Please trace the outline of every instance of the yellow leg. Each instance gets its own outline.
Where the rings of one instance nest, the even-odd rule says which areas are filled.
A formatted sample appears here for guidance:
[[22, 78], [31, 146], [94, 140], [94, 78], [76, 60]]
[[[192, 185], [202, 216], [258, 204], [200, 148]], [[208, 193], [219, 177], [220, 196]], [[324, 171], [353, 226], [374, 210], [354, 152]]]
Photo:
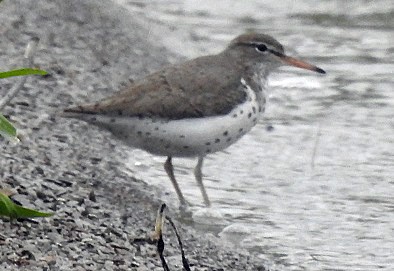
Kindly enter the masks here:
[[203, 158], [202, 156], [198, 158], [198, 161], [196, 166], [194, 170], [195, 177], [198, 185], [201, 191], [204, 201], [204, 202], [207, 207], [211, 206], [211, 204], [204, 186], [202, 178], [202, 168], [204, 157]]
[[172, 183], [182, 206], [187, 204], [185, 199], [183, 195], [175, 178], [172, 162], [172, 157], [168, 156], [166, 161], [164, 164], [164, 168]]

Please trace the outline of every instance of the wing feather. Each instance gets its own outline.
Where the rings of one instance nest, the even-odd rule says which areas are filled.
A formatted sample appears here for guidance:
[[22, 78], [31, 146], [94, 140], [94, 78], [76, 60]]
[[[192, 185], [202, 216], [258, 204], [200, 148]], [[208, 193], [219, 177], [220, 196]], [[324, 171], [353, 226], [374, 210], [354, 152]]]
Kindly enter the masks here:
[[72, 108], [66, 109], [65, 112], [87, 114], [119, 115], [171, 119], [196, 118], [207, 116], [223, 115], [229, 112], [237, 105], [245, 100], [246, 96], [245, 92], [241, 90], [240, 76], [234, 68], [227, 65], [219, 55], [207, 57], [201, 57], [176, 66], [172, 66], [150, 75], [141, 80], [136, 82], [110, 97], [93, 104], [83, 105]]

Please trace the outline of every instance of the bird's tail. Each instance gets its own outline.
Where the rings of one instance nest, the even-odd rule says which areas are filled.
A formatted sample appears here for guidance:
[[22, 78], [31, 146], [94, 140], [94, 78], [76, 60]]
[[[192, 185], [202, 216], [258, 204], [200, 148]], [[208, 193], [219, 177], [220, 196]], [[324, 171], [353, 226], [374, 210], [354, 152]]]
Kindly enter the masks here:
[[66, 118], [74, 118], [78, 119], [87, 120], [91, 118], [92, 116], [97, 114], [98, 113], [94, 111], [94, 104], [90, 104], [92, 105], [84, 105], [67, 108], [62, 110], [57, 113], [58, 116]]

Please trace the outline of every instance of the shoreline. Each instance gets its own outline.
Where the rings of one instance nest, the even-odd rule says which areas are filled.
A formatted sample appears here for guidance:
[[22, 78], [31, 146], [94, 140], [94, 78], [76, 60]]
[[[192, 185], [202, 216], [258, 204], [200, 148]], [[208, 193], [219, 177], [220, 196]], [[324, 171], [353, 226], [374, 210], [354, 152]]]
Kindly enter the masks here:
[[[107, 132], [77, 120], [62, 119], [53, 115], [60, 109], [76, 103], [97, 100], [116, 90], [130, 80], [136, 79], [159, 68], [180, 57], [171, 54], [164, 48], [145, 41], [149, 31], [137, 19], [129, 18], [130, 14], [116, 6], [107, 6], [111, 2], [88, 0], [52, 1], [48, 0], [38, 1], [19, 0], [15, 1], [3, 1], [0, 5], [0, 14], [3, 18], [0, 63], [4, 70], [20, 65], [26, 44], [35, 35], [41, 39], [34, 58], [35, 65], [49, 72], [50, 77], [29, 77], [23, 89], [2, 112], [12, 121], [24, 136], [25, 140], [17, 145], [2, 142], [2, 166], [1, 184], [18, 192], [15, 198], [27, 207], [56, 213], [51, 218], [36, 219], [37, 224], [29, 222], [11, 223], [5, 219], [0, 220], [0, 269], [8, 270], [163, 270], [156, 252], [156, 246], [139, 240], [148, 237], [154, 226], [157, 209], [161, 203], [152, 187], [140, 180], [132, 179], [122, 169], [128, 147], [118, 141]], [[201, 233], [176, 221], [190, 265], [197, 270], [266, 270], [265, 264], [248, 252], [227, 246], [212, 234]], [[164, 234], [166, 249], [170, 270], [180, 270], [181, 257], [173, 231], [168, 230]], [[9, 89], [15, 81], [7, 80], [1, 86], [2, 91]]]

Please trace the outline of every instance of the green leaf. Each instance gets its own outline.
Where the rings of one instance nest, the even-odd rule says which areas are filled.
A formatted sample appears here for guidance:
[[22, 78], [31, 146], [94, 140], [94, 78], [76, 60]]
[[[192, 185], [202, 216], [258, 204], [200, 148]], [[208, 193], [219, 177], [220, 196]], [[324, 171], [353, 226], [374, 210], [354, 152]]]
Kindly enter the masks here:
[[23, 218], [44, 217], [48, 217], [53, 215], [52, 213], [48, 213], [42, 212], [32, 209], [26, 208], [22, 206], [16, 204], [6, 195], [0, 192], [0, 216], [6, 216], [12, 219]]
[[1, 135], [10, 140], [10, 141], [19, 142], [19, 140], [17, 136], [17, 132], [15, 127], [1, 114], [0, 115], [0, 135]]
[[47, 72], [42, 70], [30, 68], [21, 68], [23, 69], [9, 70], [11, 71], [0, 72], [0, 79], [2, 78], [6, 78], [16, 76], [35, 75], [46, 75], [47, 73]]

